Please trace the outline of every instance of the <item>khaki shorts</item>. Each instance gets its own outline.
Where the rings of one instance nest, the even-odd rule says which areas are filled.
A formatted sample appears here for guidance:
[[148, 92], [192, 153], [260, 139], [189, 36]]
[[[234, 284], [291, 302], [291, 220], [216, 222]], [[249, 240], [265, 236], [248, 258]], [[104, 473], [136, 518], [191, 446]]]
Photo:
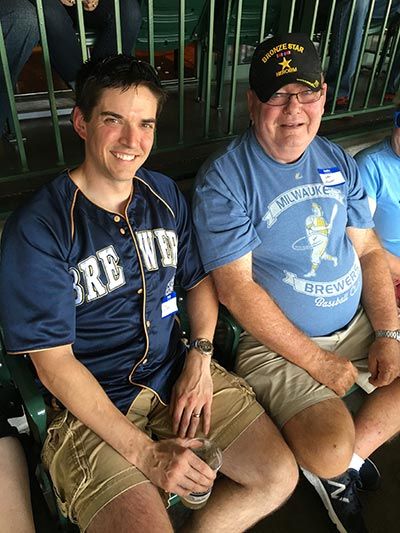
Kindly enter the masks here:
[[[51, 476], [59, 507], [63, 514], [79, 525], [81, 531], [85, 531], [98, 511], [123, 492], [135, 486], [149, 481], [141, 472], [67, 411], [64, 411], [53, 420], [48, 429], [48, 436], [43, 448], [42, 459]], [[228, 372], [212, 361], [212, 373], [214, 388], [214, 395], [212, 407], [211, 429], [208, 436], [224, 451], [265, 411], [256, 401], [254, 393], [244, 380]], [[168, 407], [163, 406], [152, 391], [144, 389], [135, 400], [128, 411], [127, 417], [147, 434], [160, 438], [174, 437]]]
[[[280, 429], [294, 416], [306, 408], [324, 400], [338, 397], [332, 390], [316, 381], [303, 369], [293, 364], [278, 354], [270, 351], [263, 345], [248, 333], [244, 332], [241, 337], [237, 355], [235, 371], [251, 385], [255, 392], [258, 400]], [[333, 350], [351, 360], [359, 372], [357, 384], [369, 394], [376, 388], [367, 381], [370, 376], [368, 369], [368, 349], [374, 338], [374, 333], [370, 323], [364, 311], [360, 309], [347, 327], [328, 336], [312, 338], [322, 349]]]

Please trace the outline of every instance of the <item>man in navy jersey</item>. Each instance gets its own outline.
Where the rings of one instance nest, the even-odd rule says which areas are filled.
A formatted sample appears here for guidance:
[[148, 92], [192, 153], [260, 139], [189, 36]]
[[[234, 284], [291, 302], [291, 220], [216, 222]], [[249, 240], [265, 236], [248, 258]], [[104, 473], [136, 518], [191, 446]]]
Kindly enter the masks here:
[[[150, 65], [128, 56], [119, 55], [84, 64], [77, 79], [73, 127], [85, 143], [85, 160], [79, 167], [62, 173], [47, 185], [9, 219], [3, 233], [0, 284], [3, 301], [1, 319], [8, 351], [14, 354], [29, 353], [43, 386], [62, 405], [49, 427], [42, 456], [52, 478], [60, 509], [85, 532], [172, 531], [161, 495], [172, 492], [181, 496], [208, 491], [217, 474], [190, 450], [193, 436], [206, 433], [223, 451], [222, 475], [216, 482], [207, 506], [193, 514], [186, 526], [188, 531], [243, 531], [279, 506], [292, 493], [298, 478], [294, 457], [244, 381], [227, 373], [212, 361], [212, 341], [217, 315], [217, 302], [211, 281], [201, 265], [186, 203], [173, 181], [160, 174], [141, 168], [152, 148], [157, 117], [166, 98], [157, 75]], [[191, 339], [189, 349], [183, 344], [176, 314], [176, 284], [186, 290]]]
[[[357, 533], [366, 531], [356, 490], [361, 484], [365, 489], [377, 483], [379, 475], [368, 456], [400, 430], [400, 335], [394, 292], [384, 253], [375, 235], [366, 197], [355, 162], [340, 147], [317, 135], [325, 103], [327, 87], [323, 80], [319, 57], [310, 38], [301, 34], [285, 34], [266, 39], [256, 49], [251, 64], [248, 97], [251, 125], [247, 131], [203, 166], [199, 173], [194, 198], [194, 217], [205, 271], [212, 273], [219, 297], [244, 328], [239, 345], [235, 370], [253, 387], [260, 402], [278, 425], [307, 477], [318, 491], [339, 531]], [[369, 394], [354, 422], [341, 398], [356, 382]]]

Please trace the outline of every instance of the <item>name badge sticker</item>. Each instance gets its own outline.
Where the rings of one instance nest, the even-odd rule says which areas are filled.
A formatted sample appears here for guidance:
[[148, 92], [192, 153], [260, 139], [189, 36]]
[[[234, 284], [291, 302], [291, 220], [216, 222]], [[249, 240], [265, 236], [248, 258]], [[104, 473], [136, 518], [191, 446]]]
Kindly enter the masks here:
[[320, 176], [321, 180], [325, 186], [336, 186], [345, 183], [344, 177], [338, 167], [334, 167], [330, 168], [322, 168], [324, 169], [319, 168], [317, 169]]
[[161, 317], [164, 318], [169, 316], [177, 312], [178, 311], [177, 302], [176, 292], [171, 292], [171, 293], [163, 297], [161, 301]]

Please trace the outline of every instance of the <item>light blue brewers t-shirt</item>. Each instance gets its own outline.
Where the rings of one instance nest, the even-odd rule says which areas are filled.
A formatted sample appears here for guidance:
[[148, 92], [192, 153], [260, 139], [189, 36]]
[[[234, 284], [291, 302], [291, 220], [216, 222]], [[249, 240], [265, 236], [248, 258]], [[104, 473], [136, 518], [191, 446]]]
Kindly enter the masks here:
[[290, 164], [281, 164], [268, 157], [250, 128], [220, 154], [201, 168], [197, 177], [193, 203], [194, 219], [204, 266], [207, 272], [229, 263], [252, 251], [253, 257], [253, 277], [270, 295], [292, 322], [310, 336], [323, 336], [342, 328], [352, 319], [359, 305], [362, 285], [360, 263], [351, 242], [346, 234], [346, 227], [367, 228], [373, 227], [367, 199], [354, 160], [338, 146], [323, 138], [316, 137], [297, 162]]
[[360, 172], [362, 180], [368, 196], [376, 202], [376, 210], [373, 217], [377, 232], [385, 249], [396, 256], [400, 256], [400, 157], [392, 150], [390, 139], [389, 137], [380, 142], [360, 152], [355, 156]]

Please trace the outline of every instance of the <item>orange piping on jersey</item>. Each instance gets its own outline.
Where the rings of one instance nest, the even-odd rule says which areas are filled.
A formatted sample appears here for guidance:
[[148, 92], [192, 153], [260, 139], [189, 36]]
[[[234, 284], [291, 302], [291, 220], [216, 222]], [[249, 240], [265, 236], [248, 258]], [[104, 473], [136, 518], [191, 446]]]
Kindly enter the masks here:
[[152, 193], [153, 194], [164, 204], [171, 213], [172, 214], [175, 219], [176, 217], [176, 216], [172, 208], [167, 204], [165, 200], [154, 191], [155, 190], [143, 180], [140, 178], [136, 176], [134, 176], [134, 178], [144, 184]]
[[[158, 400], [162, 405], [166, 406], [169, 404], [167, 404], [161, 400], [161, 399], [157, 392], [149, 387], [145, 386], [145, 385], [134, 382], [131, 381], [132, 384], [141, 388], [148, 390], [153, 393], [154, 393]], [[127, 412], [129, 411], [137, 398], [137, 396], [136, 396], [130, 405]]]
[[70, 210], [70, 214], [71, 234], [71, 239], [72, 241], [74, 237], [75, 227], [74, 222], [74, 218], [73, 213], [74, 215], [74, 210], [76, 202], [77, 194], [80, 192], [79, 189], [78, 187], [74, 193], [74, 195]]
[[69, 344], [53, 346], [49, 347], [19, 351], [7, 351], [7, 354], [12, 355], [27, 355], [31, 353], [35, 353], [53, 349], [64, 347], [72, 347], [72, 343]]
[[146, 345], [145, 352], [141, 360], [138, 361], [133, 368], [129, 376], [129, 380], [133, 385], [132, 377], [136, 369], [145, 359], [149, 350], [149, 337], [147, 331], [145, 309], [146, 311], [146, 283], [143, 266], [137, 242], [132, 228], [129, 220], [127, 210], [130, 202], [128, 202], [125, 209], [125, 216], [128, 227], [134, 244], [137, 256], [140, 269], [143, 287], [143, 296], [142, 317], [144, 332], [145, 333]]
[[209, 274], [205, 274], [203, 278], [202, 278], [195, 284], [189, 288], [184, 290], [187, 292], [190, 291], [199, 285], [206, 279], [209, 277]]

